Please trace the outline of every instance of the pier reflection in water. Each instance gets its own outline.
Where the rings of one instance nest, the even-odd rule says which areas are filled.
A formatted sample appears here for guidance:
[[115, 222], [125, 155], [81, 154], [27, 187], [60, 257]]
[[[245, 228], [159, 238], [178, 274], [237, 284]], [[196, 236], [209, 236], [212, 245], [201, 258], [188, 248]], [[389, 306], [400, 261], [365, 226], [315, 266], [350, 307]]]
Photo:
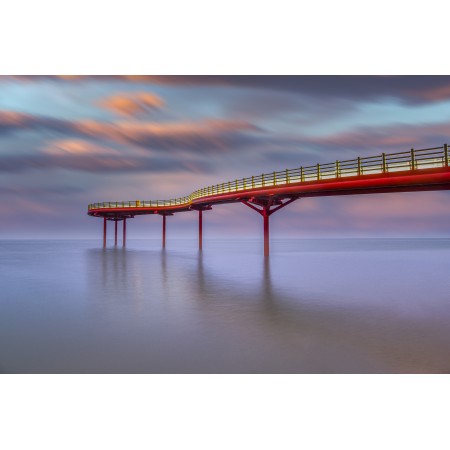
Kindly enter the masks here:
[[[291, 240], [275, 241], [270, 260], [261, 257], [259, 241], [209, 241], [201, 254], [195, 248], [195, 242], [179, 241], [166, 250], [159, 250], [155, 241], [130, 241], [128, 249], [117, 248], [97, 249], [94, 242], [86, 241], [72, 248], [49, 242], [52, 252], [63, 252], [58, 259], [72, 261], [70, 274], [63, 264], [51, 268], [61, 272], [28, 296], [31, 309], [41, 313], [27, 319], [28, 331], [18, 338], [23, 321], [0, 331], [2, 342], [8, 342], [9, 350], [2, 344], [0, 366], [7, 372], [230, 373], [307, 373], [450, 372], [450, 308], [448, 272], [450, 268], [450, 240]], [[10, 305], [4, 320], [20, 314]], [[40, 263], [50, 271], [51, 260], [41, 255]], [[12, 296], [28, 288], [21, 286]]]
[[[113, 251], [91, 250], [87, 252], [89, 272], [94, 273], [98, 258], [102, 263], [102, 285], [90, 278], [89, 287], [96, 292], [96, 308], [104, 301], [104, 314], [110, 315], [124, 327], [123, 345], [129, 346], [125, 353], [131, 358], [122, 368], [136, 367], [135, 355], [140, 355], [139, 370], [155, 372], [406, 372], [449, 371], [450, 334], [447, 325], [450, 318], [450, 302], [445, 302], [446, 277], [440, 279], [429, 270], [444, 256], [445, 251], [434, 242], [406, 242], [335, 241], [310, 243], [307, 249], [293, 248], [290, 242], [278, 243], [285, 250], [269, 259], [261, 258], [257, 242], [214, 242], [202, 254], [189, 249], [158, 251], [137, 250]], [[422, 287], [417, 290], [414, 286], [421, 283]]]

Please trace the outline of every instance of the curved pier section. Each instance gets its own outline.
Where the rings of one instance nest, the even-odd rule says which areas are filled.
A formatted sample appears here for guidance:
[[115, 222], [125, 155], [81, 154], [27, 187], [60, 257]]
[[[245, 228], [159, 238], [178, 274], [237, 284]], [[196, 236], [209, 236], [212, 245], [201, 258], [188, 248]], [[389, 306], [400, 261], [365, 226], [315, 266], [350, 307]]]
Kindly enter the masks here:
[[239, 202], [258, 212], [263, 218], [264, 242], [264, 255], [269, 256], [269, 219], [270, 215], [298, 199], [302, 197], [424, 191], [450, 189], [450, 177], [448, 145], [443, 146], [388, 154], [384, 153], [380, 155], [279, 171], [222, 183], [200, 189], [187, 196], [168, 200], [151, 200], [117, 201], [95, 203], [88, 205], [88, 215], [103, 218], [103, 245], [106, 246], [107, 221], [115, 221], [115, 245], [117, 245], [118, 221], [123, 221], [123, 247], [126, 242], [126, 220], [140, 215], [153, 214], [161, 215], [163, 219], [162, 243], [165, 248], [166, 236], [166, 217], [179, 212], [198, 211], [199, 221], [199, 249], [202, 250], [202, 213], [206, 210], [211, 210], [213, 205]]

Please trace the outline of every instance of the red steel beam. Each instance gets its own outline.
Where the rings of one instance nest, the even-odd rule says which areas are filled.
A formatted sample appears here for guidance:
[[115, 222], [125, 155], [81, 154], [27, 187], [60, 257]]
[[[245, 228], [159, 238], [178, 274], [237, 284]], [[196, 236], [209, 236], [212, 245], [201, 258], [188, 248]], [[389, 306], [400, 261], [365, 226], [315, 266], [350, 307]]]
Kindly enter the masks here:
[[[238, 202], [254, 197], [275, 195], [280, 196], [290, 196], [295, 195], [305, 197], [364, 194], [377, 193], [427, 191], [434, 190], [450, 190], [450, 171], [448, 167], [438, 169], [423, 169], [415, 171], [368, 175], [353, 177], [280, 185], [223, 194], [218, 194], [194, 200], [192, 205]], [[107, 216], [112, 216], [118, 213], [138, 215], [149, 214], [162, 210], [176, 212], [189, 211], [189, 205], [179, 206], [172, 205], [155, 207], [105, 208], [88, 210], [88, 214], [100, 217]]]
[[368, 175], [344, 178], [296, 183], [251, 189], [244, 191], [222, 194], [206, 197], [193, 201], [194, 204], [201, 203], [209, 203], [232, 202], [253, 197], [261, 197], [274, 195], [289, 196], [295, 195], [303, 197], [366, 194], [372, 193], [405, 192], [437, 190], [450, 190], [450, 170], [446, 168], [424, 170], [405, 173], [392, 173]]

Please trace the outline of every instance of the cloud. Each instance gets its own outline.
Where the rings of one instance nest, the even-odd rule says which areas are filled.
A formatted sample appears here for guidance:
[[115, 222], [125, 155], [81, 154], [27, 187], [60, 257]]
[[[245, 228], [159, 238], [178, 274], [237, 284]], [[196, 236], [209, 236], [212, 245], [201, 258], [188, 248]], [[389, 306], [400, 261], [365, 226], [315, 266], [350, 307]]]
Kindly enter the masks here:
[[6, 111], [0, 111], [0, 136], [9, 133], [27, 130], [44, 130], [56, 132], [69, 136], [94, 138], [124, 144], [133, 144], [150, 150], [192, 150], [200, 152], [213, 152], [219, 150], [238, 150], [242, 147], [257, 142], [254, 132], [259, 134], [262, 130], [249, 122], [241, 120], [211, 120], [161, 123], [124, 121], [108, 122], [91, 120], [77, 121], [70, 121]]
[[39, 116], [11, 111], [0, 110], [0, 136], [17, 131], [30, 130], [40, 130], [53, 131], [65, 133], [69, 133], [75, 131], [72, 122], [45, 116]]
[[382, 127], [362, 127], [351, 131], [324, 136], [312, 137], [303, 140], [304, 144], [314, 145], [323, 148], [339, 148], [356, 151], [367, 150], [383, 152], [389, 153], [390, 149], [395, 150], [402, 149], [406, 151], [413, 147], [417, 149], [441, 146], [445, 143], [449, 141], [450, 133], [450, 123], [444, 122], [435, 124], [411, 125], [396, 124]]
[[418, 90], [414, 92], [411, 92], [411, 95], [416, 97], [421, 100], [430, 102], [447, 100], [450, 99], [450, 80], [446, 83], [440, 84], [433, 86], [423, 88], [425, 89]]
[[191, 172], [212, 170], [207, 162], [196, 160], [179, 160], [163, 157], [153, 158], [146, 158], [94, 155], [69, 155], [71, 154], [59, 155], [39, 154], [31, 156], [9, 156], [0, 159], [0, 172], [16, 173], [25, 171], [31, 169], [43, 170], [44, 169], [64, 169], [95, 173], [101, 172], [106, 173], [143, 172], [161, 172], [168, 171], [172, 172], [183, 171], [189, 171]]
[[9, 155], [0, 157], [0, 172], [17, 173], [32, 169], [38, 170], [51, 169], [64, 169], [94, 173], [157, 172], [163, 172], [167, 171], [176, 172], [182, 171], [199, 172], [212, 170], [208, 162], [195, 157], [175, 158], [159, 154], [155, 156], [148, 154], [143, 157], [141, 153], [129, 151], [126, 155], [121, 154], [118, 150], [87, 141], [66, 139], [52, 142], [35, 154], [31, 155]]
[[[420, 192], [396, 194], [397, 195], [387, 194], [378, 197], [372, 196], [346, 202], [343, 206], [343, 210], [344, 214], [355, 218], [363, 218], [368, 221], [372, 222], [374, 226], [385, 221], [399, 219], [397, 220], [410, 221], [412, 223], [422, 217], [426, 217], [430, 221], [448, 217], [450, 214], [445, 205], [448, 200], [448, 194], [444, 192]], [[420, 210], [420, 216], [417, 215]]]
[[84, 186], [73, 187], [75, 186], [65, 186], [59, 185], [51, 187], [33, 186], [0, 186], [0, 195], [12, 195], [20, 197], [23, 196], [30, 196], [32, 197], [48, 195], [63, 196], [76, 194], [80, 193], [85, 192]]
[[160, 109], [165, 105], [164, 100], [155, 94], [144, 92], [136, 92], [138, 93], [118, 94], [114, 94], [99, 102], [99, 105], [118, 114], [131, 117], [137, 116], [143, 113]]
[[376, 101], [388, 98], [395, 99], [407, 103], [425, 103], [446, 100], [450, 99], [450, 76], [437, 75], [417, 76], [382, 76], [330, 75], [271, 76], [267, 75], [251, 76], [209, 76], [205, 75], [193, 76], [186, 76], [123, 75], [119, 76], [96, 76], [14, 77], [14, 79], [28, 82], [41, 80], [43, 78], [57, 80], [64, 82], [101, 81], [118, 81], [154, 85], [158, 85], [194, 87], [206, 87], [211, 86], [266, 90], [284, 91], [300, 95], [318, 98], [339, 98], [356, 101], [368, 100]]
[[213, 152], [219, 150], [236, 150], [255, 141], [254, 137], [248, 133], [261, 132], [259, 128], [247, 121], [223, 120], [203, 120], [205, 121], [193, 122], [153, 123], [145, 122], [116, 122], [112, 124], [91, 121], [76, 124], [77, 131], [83, 135], [123, 143], [137, 145], [148, 149], [171, 150], [192, 150], [200, 152]]
[[87, 155], [85, 156], [94, 155], [120, 155], [120, 152], [116, 149], [99, 145], [86, 141], [74, 139], [64, 139], [51, 142], [48, 146], [44, 148], [43, 152], [52, 155]]

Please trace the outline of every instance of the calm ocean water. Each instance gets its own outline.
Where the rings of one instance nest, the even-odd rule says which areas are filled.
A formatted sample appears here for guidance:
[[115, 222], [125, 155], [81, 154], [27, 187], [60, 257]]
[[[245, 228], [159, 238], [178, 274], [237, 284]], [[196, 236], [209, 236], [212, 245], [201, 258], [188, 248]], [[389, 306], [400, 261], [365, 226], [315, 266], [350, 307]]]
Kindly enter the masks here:
[[429, 239], [279, 240], [273, 239], [270, 260], [264, 261], [261, 242], [256, 240], [205, 240], [203, 253], [198, 252], [195, 240], [171, 240], [163, 252], [159, 240], [129, 240], [127, 248], [100, 248], [101, 240], [71, 241], [0, 241], [0, 372], [7, 373], [450, 373], [450, 239]]

